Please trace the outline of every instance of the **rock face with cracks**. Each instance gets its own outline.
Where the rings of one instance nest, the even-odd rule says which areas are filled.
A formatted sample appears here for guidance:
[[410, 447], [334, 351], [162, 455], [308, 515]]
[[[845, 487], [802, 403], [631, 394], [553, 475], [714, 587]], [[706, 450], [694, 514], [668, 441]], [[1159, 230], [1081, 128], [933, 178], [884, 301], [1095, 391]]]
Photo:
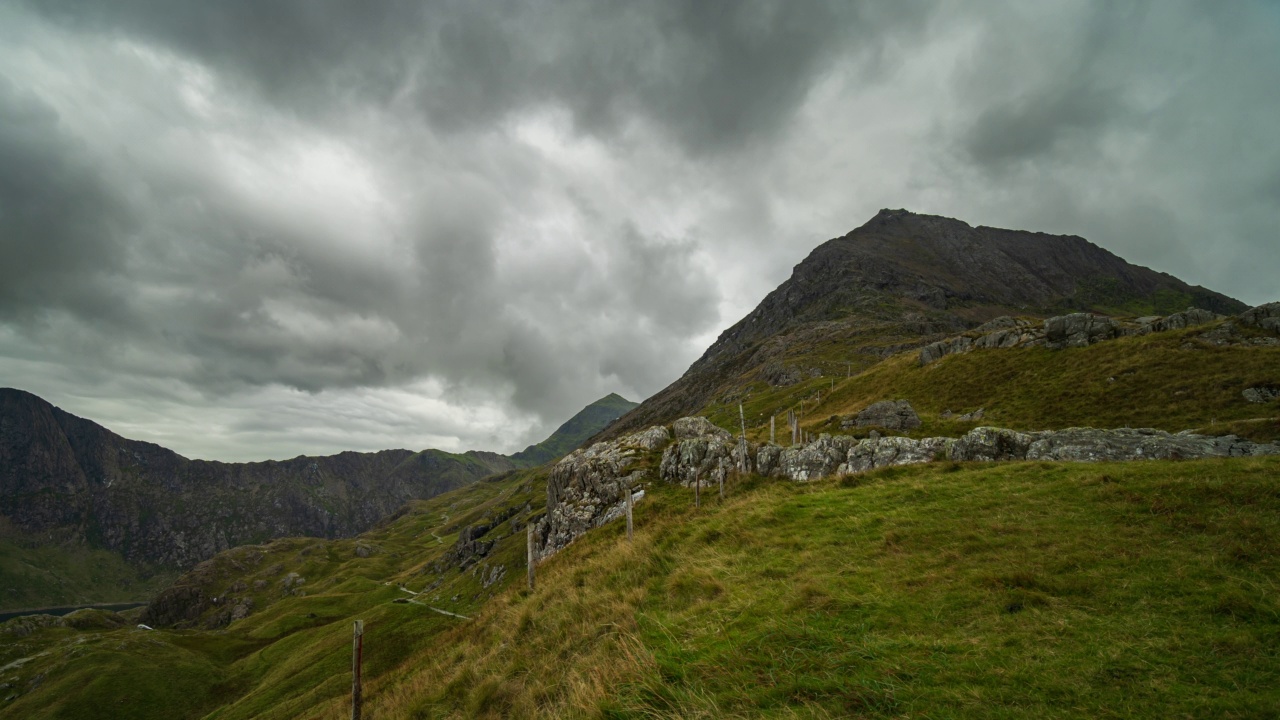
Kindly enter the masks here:
[[618, 516], [627, 491], [631, 490], [647, 476], [647, 472], [631, 467], [645, 454], [656, 450], [669, 442], [671, 437], [665, 427], [656, 426], [610, 441], [596, 443], [588, 448], [574, 451], [554, 466], [548, 479], [546, 514], [536, 525], [538, 556], [543, 557], [553, 554], [590, 529]]

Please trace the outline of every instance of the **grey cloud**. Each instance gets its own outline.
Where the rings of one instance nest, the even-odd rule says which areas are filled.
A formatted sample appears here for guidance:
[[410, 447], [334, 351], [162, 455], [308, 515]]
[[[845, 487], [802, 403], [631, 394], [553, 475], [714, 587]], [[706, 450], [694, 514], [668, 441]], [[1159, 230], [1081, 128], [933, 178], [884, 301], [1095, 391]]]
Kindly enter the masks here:
[[61, 130], [57, 113], [36, 96], [15, 86], [10, 79], [0, 74], [0, 283], [0, 316], [38, 322], [40, 313], [51, 308], [69, 309], [99, 319], [110, 313], [114, 305], [108, 277], [120, 268], [123, 258], [118, 236], [130, 228], [130, 219], [111, 189], [109, 181], [81, 144]]
[[818, 76], [834, 61], [875, 60], [883, 44], [920, 27], [933, 3], [755, 2], [724, 4], [695, 0], [631, 2], [621, 6], [580, 0], [564, 2], [386, 2], [374, 6], [300, 0], [267, 4], [245, 0], [223, 3], [134, 0], [107, 5], [72, 2], [32, 2], [32, 8], [71, 27], [112, 30], [164, 44], [230, 72], [270, 101], [322, 115], [360, 103], [419, 109], [430, 124], [453, 132], [488, 125], [519, 109], [550, 103], [569, 107], [582, 130], [612, 135], [634, 116], [648, 117], [694, 152], [731, 148], [781, 131]]
[[0, 6], [0, 249], [0, 350], [8, 383], [60, 397], [82, 412], [195, 455], [245, 458], [392, 445], [518, 449], [608, 391], [639, 399], [669, 383], [703, 350], [702, 342], [749, 311], [818, 241], [847, 232], [885, 205], [948, 214], [973, 222], [1083, 235], [1129, 258], [1254, 302], [1274, 299], [1279, 151], [1273, 137], [1280, 67], [1277, 19], [1262, 5], [1018, 3], [596, 2], [207, 2], [33, 2]]

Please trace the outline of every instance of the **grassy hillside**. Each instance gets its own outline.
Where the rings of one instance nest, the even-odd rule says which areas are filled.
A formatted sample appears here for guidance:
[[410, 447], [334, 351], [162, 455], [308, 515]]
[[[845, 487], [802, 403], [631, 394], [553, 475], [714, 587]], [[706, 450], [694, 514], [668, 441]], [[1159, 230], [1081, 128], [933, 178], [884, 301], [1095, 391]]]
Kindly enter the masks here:
[[0, 608], [30, 608], [133, 601], [150, 596], [170, 583], [178, 574], [172, 571], [149, 574], [144, 570], [128, 563], [118, 554], [105, 550], [91, 548], [71, 540], [58, 544], [33, 544], [27, 536], [11, 528], [5, 519], [0, 517]]
[[[368, 717], [877, 717], [1177, 716], [1264, 717], [1280, 704], [1280, 616], [1280, 458], [1097, 465], [1045, 464], [940, 464], [880, 471], [859, 478], [803, 484], [747, 478], [731, 485], [729, 497], [693, 510], [689, 490], [655, 483], [637, 510], [637, 539], [628, 545], [618, 523], [589, 534], [540, 567], [537, 592], [523, 590], [523, 533], [497, 528], [498, 543], [486, 562], [507, 564], [506, 579], [486, 590], [469, 571], [434, 574], [430, 567], [461, 527], [513, 503], [538, 505], [542, 488], [537, 472], [517, 474], [417, 504], [410, 513], [354, 541], [289, 540], [221, 556], [210, 585], [267, 579], [256, 613], [222, 631], [74, 630], [54, 627], [0, 642], [0, 676], [24, 692], [2, 710], [14, 717], [129, 717], [340, 718], [345, 716], [351, 619], [366, 619], [366, 694]], [[419, 600], [472, 618], [464, 620], [393, 600], [439, 579], [442, 583]], [[290, 570], [306, 577], [302, 594], [281, 593], [279, 579]], [[367, 558], [356, 555], [360, 545], [377, 550]]]
[[[1280, 438], [1280, 402], [1260, 404], [1246, 402], [1240, 391], [1256, 384], [1280, 385], [1280, 347], [1216, 346], [1198, 339], [1204, 327], [1110, 340], [1087, 347], [1054, 351], [1045, 348], [981, 350], [947, 357], [921, 368], [915, 351], [902, 352], [852, 377], [819, 377], [791, 387], [774, 388], [761, 381], [750, 382], [739, 397], [711, 404], [703, 411], [719, 425], [737, 430], [739, 401], [744, 404], [750, 436], [755, 440], [767, 439], [770, 414], [778, 414], [778, 438], [783, 439], [787, 409], [805, 413], [802, 427], [814, 433], [839, 430], [832, 417], [853, 413], [880, 399], [909, 399], [925, 423], [913, 436], [959, 434], [979, 424], [1034, 430], [1082, 426], [1107, 427], [1151, 427], [1172, 431], [1197, 428], [1214, 435], [1235, 432], [1260, 441]], [[816, 365], [840, 353], [837, 346], [819, 345], [796, 350], [798, 357]], [[946, 409], [959, 414], [985, 408], [982, 422], [962, 423], [940, 417]]]

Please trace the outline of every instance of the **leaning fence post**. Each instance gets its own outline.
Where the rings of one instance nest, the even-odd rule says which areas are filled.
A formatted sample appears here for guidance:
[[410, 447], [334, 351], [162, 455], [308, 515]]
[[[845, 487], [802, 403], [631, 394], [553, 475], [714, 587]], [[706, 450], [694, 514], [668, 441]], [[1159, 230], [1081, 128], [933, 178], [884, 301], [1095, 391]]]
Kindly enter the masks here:
[[355, 620], [353, 630], [352, 687], [352, 703], [351, 720], [360, 720], [362, 711], [362, 696], [361, 675], [363, 632], [363, 620]]
[[532, 592], [535, 586], [535, 567], [536, 563], [534, 541], [534, 525], [532, 519], [527, 526], [527, 575], [528, 589]]

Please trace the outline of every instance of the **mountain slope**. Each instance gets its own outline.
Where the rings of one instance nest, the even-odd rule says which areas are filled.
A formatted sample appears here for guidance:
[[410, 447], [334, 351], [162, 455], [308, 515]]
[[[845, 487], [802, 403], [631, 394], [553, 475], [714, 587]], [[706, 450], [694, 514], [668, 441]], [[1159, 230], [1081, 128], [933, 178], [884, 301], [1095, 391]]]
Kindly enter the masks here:
[[[690, 489], [656, 483], [636, 509], [636, 540], [628, 544], [620, 522], [593, 531], [540, 566], [536, 591], [524, 590], [522, 517], [537, 502], [547, 470], [522, 471], [414, 505], [407, 514], [352, 541], [284, 540], [220, 554], [197, 579], [205, 597], [249, 593], [259, 600], [253, 613], [219, 631], [147, 631], [85, 616], [75, 628], [28, 625], [32, 634], [0, 645], [0, 663], [31, 657], [10, 672], [15, 698], [3, 711], [27, 718], [97, 718], [127, 708], [134, 718], [338, 718], [349, 714], [351, 620], [365, 620], [364, 708], [370, 717], [894, 717], [1159, 716], [1266, 717], [1280, 700], [1280, 660], [1272, 650], [1280, 630], [1280, 607], [1268, 589], [1280, 568], [1280, 458], [1240, 458], [1181, 462], [941, 464], [884, 470], [844, 481], [772, 482], [750, 477], [694, 510]], [[439, 562], [480, 528], [488, 553], [467, 568]], [[226, 611], [207, 603], [201, 622]], [[131, 688], [126, 705], [118, 705], [121, 687]]]
[[[247, 463], [190, 460], [155, 444], [125, 439], [91, 421], [66, 413], [32, 394], [12, 389], [0, 389], [0, 576], [0, 607], [82, 603], [136, 598], [154, 586], [145, 581], [153, 574], [168, 576], [228, 548], [287, 536], [348, 537], [368, 529], [410, 500], [429, 498], [485, 477], [532, 463], [528, 457], [513, 458], [495, 453], [391, 450]], [[581, 412], [567, 432], [548, 439], [549, 447], [532, 446], [540, 456], [598, 430], [618, 415], [626, 401], [611, 395]], [[119, 569], [95, 584], [56, 572], [84, 553], [103, 550], [119, 555], [136, 574], [112, 562], [103, 565]], [[121, 598], [118, 585], [133, 587], [129, 598]]]
[[620, 417], [639, 405], [616, 394], [611, 394], [589, 405], [563, 424], [547, 439], [512, 455], [511, 460], [528, 465], [539, 465], [559, 458], [577, 448], [592, 436], [615, 421]]
[[1225, 314], [1242, 312], [1246, 306], [1234, 299], [1128, 262], [1081, 238], [971, 226], [962, 221], [895, 210], [884, 210], [863, 226], [817, 247], [795, 268], [791, 277], [766, 297], [752, 312], [727, 330], [681, 378], [650, 398], [595, 439], [602, 439], [699, 411], [716, 398], [728, 396], [754, 380], [775, 386], [792, 385], [814, 376], [840, 377], [865, 368], [903, 348], [917, 347], [1002, 315], [1041, 317], [1079, 310], [1138, 315], [1178, 311], [1194, 306]]

